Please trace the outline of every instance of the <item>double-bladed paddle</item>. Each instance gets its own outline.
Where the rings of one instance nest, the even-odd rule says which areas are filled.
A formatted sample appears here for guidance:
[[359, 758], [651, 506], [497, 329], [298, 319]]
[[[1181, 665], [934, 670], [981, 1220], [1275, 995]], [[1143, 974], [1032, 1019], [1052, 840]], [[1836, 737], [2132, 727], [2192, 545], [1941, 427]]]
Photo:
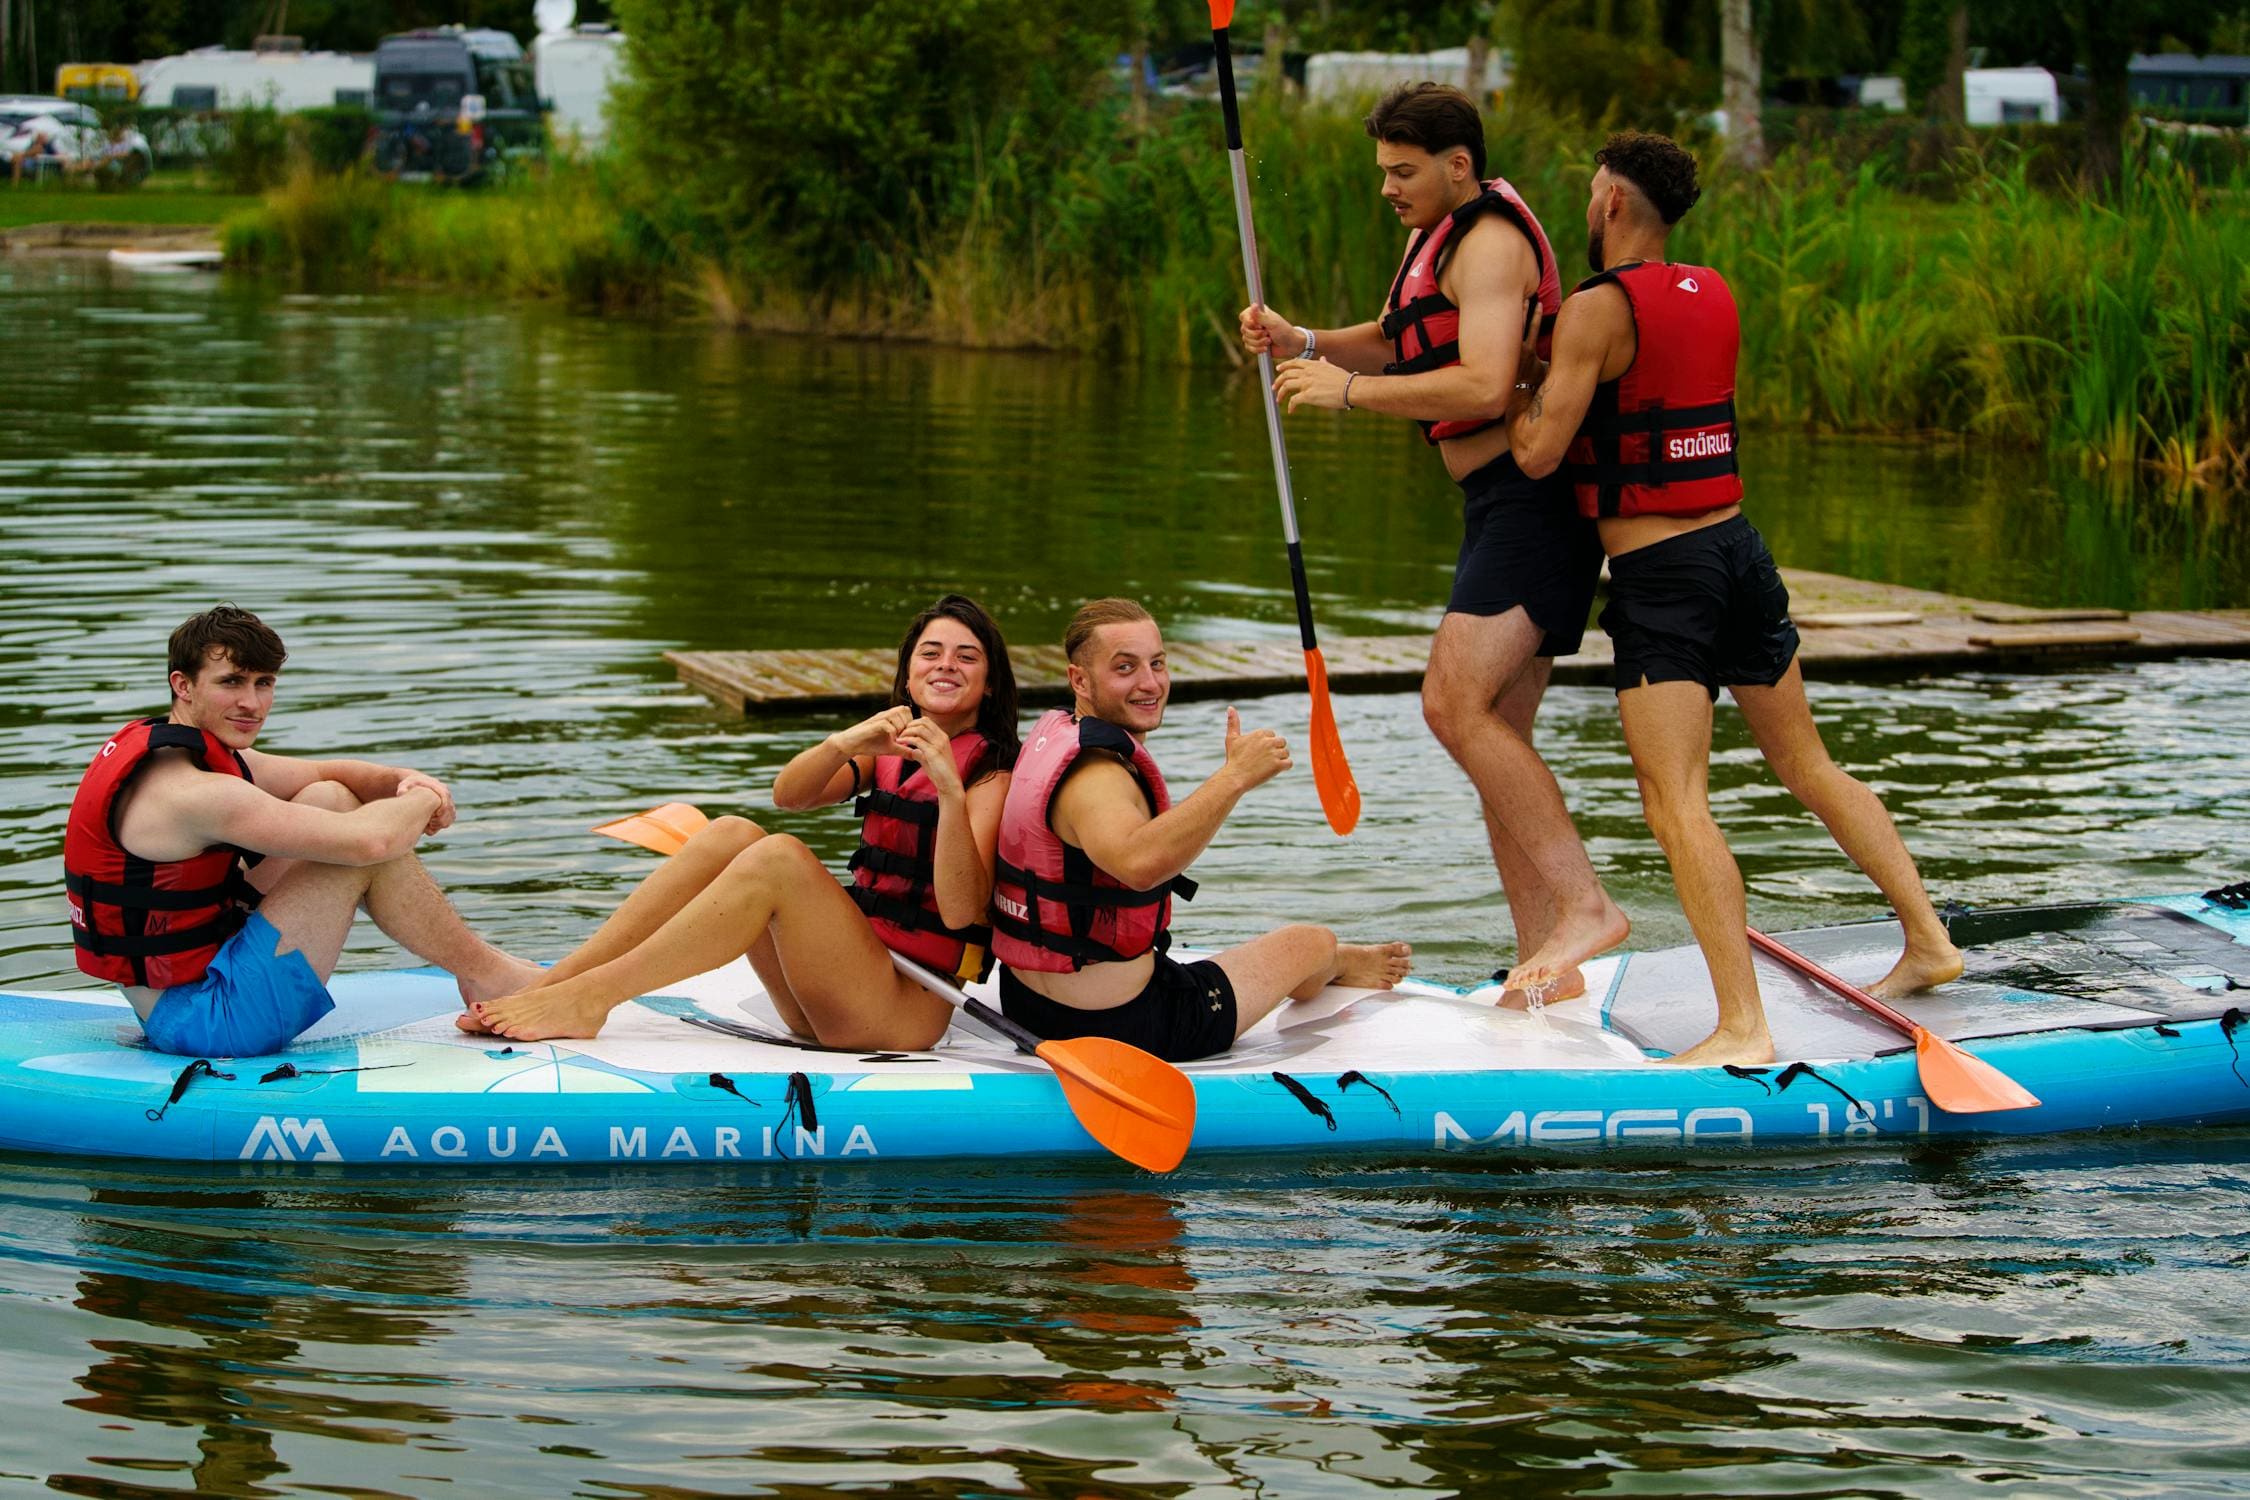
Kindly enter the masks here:
[[[1197, 1102], [1192, 1082], [1176, 1066], [1129, 1044], [1098, 1037], [1045, 1041], [929, 970], [893, 955], [893, 961], [909, 978], [940, 995], [1024, 1053], [1039, 1059], [1054, 1071], [1073, 1115], [1099, 1144], [1130, 1163], [1155, 1172], [1171, 1171], [1183, 1159], [1193, 1134]], [[677, 801], [596, 827], [594, 831], [668, 856], [676, 852], [710, 821], [695, 805]]]
[[2039, 1106], [2041, 1101], [2001, 1071], [1946, 1038], [1940, 1037], [1894, 1008], [1756, 929], [1745, 929], [1753, 946], [1884, 1021], [1914, 1041], [1919, 1076], [1925, 1093], [1940, 1109], [1957, 1114], [2005, 1111]]
[[[1323, 657], [1317, 645], [1279, 408], [1274, 390], [1271, 352], [1260, 352], [1258, 362], [1267, 429], [1280, 504], [1311, 701], [1311, 752], [1315, 785], [1327, 820], [1339, 836], [1351, 834], [1360, 815], [1360, 796], [1336, 726]], [[1234, 0], [1209, 0], [1224, 125], [1247, 290], [1252, 305], [1264, 306], [1229, 38]], [[1270, 58], [1265, 65], [1279, 67], [1280, 59]]]

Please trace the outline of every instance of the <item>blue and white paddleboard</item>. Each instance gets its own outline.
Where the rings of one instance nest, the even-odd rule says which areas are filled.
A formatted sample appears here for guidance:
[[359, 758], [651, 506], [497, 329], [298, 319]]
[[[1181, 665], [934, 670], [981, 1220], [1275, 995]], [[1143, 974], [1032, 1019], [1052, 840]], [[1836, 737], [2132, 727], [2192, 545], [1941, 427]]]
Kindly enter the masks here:
[[[1188, 1066], [1199, 1102], [1193, 1152], [1443, 1152], [1789, 1144], [2250, 1122], [2250, 1036], [2235, 988], [2250, 988], [2250, 913], [2233, 890], [2197, 897], [1969, 912], [1951, 924], [1970, 961], [1963, 981], [1901, 1005], [1929, 1030], [1963, 1043], [2041, 1097], [2037, 1109], [1954, 1117], [1925, 1098], [1905, 1039], [1838, 998], [1762, 958], [1757, 973], [1782, 1061], [1768, 1068], [1680, 1069], [1660, 1059], [1708, 1032], [1716, 1012], [1700, 954], [1691, 947], [1608, 958], [1587, 966], [1587, 996], [1528, 1014], [1494, 1008], [1495, 988], [1466, 992], [1414, 982], [1387, 994], [1339, 988], [1282, 1008], [1223, 1057]], [[192, 1062], [149, 1050], [125, 1001], [111, 989], [0, 994], [0, 1148], [39, 1153], [199, 1161], [277, 1161], [439, 1166], [544, 1163], [876, 1162], [908, 1158], [1100, 1156], [1045, 1066], [961, 1024], [931, 1053], [839, 1053], [792, 1042], [745, 962], [620, 1008], [596, 1040], [518, 1044], [460, 1033], [452, 981], [429, 970], [349, 974], [335, 980], [336, 1012], [280, 1055]], [[1881, 921], [1790, 933], [1787, 943], [1855, 984], [1871, 984], [1898, 956], [1897, 926]]]

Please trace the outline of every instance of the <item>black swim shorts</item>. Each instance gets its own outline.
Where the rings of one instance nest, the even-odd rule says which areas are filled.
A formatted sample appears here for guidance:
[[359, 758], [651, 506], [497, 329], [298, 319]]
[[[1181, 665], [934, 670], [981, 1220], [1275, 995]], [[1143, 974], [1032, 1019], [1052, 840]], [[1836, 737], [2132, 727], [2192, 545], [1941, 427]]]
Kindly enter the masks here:
[[1599, 620], [1615, 646], [1615, 688], [1620, 692], [1646, 684], [1688, 680], [1702, 684], [1715, 700], [1719, 686], [1772, 686], [1784, 676], [1796, 653], [1800, 637], [1790, 617], [1788, 593], [1764, 540], [1746, 518], [1739, 516], [1610, 558], [1609, 600]]
[[1235, 1040], [1237, 1007], [1230, 979], [1216, 961], [1204, 960], [1184, 965], [1159, 952], [1150, 980], [1139, 995], [1110, 1009], [1090, 1010], [1064, 1005], [1034, 991], [1003, 966], [1000, 988], [1003, 1011], [1008, 1017], [1047, 1041], [1096, 1035], [1124, 1042], [1173, 1062], [1187, 1062], [1225, 1052]]
[[1578, 515], [1570, 486], [1560, 471], [1540, 481], [1525, 476], [1512, 455], [1505, 454], [1462, 479], [1464, 532], [1447, 612], [1484, 616], [1501, 615], [1520, 605], [1544, 633], [1539, 656], [1566, 657], [1579, 649], [1593, 601], [1603, 556], [1594, 522]]

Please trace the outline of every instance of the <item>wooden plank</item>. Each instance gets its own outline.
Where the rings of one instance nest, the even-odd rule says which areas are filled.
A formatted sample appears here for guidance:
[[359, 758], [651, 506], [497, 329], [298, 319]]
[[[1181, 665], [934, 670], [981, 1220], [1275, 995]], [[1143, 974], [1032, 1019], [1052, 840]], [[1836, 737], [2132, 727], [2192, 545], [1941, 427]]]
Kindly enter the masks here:
[[2043, 649], [2131, 644], [2141, 640], [2141, 631], [2127, 627], [2087, 627], [2075, 630], [2065, 629], [1971, 632], [1967, 637], [1969, 644], [1989, 649]]
[[1901, 610], [1792, 612], [1792, 618], [1799, 627], [1818, 629], [1838, 629], [1906, 625], [1918, 623], [1922, 617], [1918, 611]]
[[[2119, 625], [2116, 611], [2088, 611], [2085, 624], [2065, 618], [2082, 612], [2033, 612], [2035, 628], [1993, 628], [1990, 616], [2008, 607], [1820, 575], [1791, 576], [1791, 588], [1870, 608], [1818, 608], [1795, 617], [1804, 630], [1800, 650], [1809, 678], [1955, 669], [2009, 659], [2034, 669], [2042, 657], [2066, 662], [2200, 655], [2250, 656], [2250, 612], [2144, 612]], [[868, 648], [666, 652], [681, 680], [741, 713], [874, 708], [888, 701], [896, 651]], [[1174, 641], [1170, 647], [1176, 699], [1301, 692], [1305, 687], [1304, 654], [1293, 636], [1249, 641]], [[1432, 639], [1426, 633], [1393, 636], [1332, 638], [1322, 644], [1331, 684], [1338, 691], [1412, 691], [1421, 681]], [[1067, 702], [1067, 665], [1058, 644], [1040, 643], [1014, 648], [1019, 694], [1027, 708]], [[1609, 685], [1613, 645], [1599, 630], [1588, 630], [1579, 653], [1555, 662], [1552, 681]]]
[[2038, 608], [2001, 605], [1981, 605], [1969, 611], [1972, 619], [1982, 622], [2009, 625], [2024, 625], [2098, 621], [2122, 621], [2129, 618], [2127, 612], [2119, 609], [2095, 607], [2075, 608]]

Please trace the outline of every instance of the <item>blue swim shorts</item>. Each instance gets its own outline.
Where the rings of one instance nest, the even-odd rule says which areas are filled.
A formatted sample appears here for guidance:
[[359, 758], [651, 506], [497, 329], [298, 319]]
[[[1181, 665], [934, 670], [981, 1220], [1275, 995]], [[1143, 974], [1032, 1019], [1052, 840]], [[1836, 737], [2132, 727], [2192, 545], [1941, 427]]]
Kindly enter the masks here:
[[157, 1051], [193, 1057], [259, 1057], [277, 1051], [332, 1010], [335, 1001], [302, 952], [276, 953], [282, 935], [264, 916], [253, 913], [242, 928], [222, 945], [202, 979], [166, 989], [142, 1024], [150, 1046]]

